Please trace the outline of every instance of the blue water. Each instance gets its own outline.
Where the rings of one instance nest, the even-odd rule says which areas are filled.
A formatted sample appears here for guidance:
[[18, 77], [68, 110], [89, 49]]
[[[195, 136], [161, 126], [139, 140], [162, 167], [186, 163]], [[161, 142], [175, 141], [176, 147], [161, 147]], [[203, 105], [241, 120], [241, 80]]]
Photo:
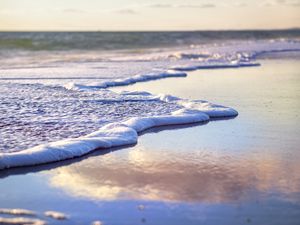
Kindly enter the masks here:
[[[8, 170], [0, 172], [0, 207], [30, 209], [36, 211], [40, 217], [52, 224], [89, 224], [96, 219], [106, 224], [174, 224], [178, 225], [187, 224], [195, 225], [202, 224], [233, 224], [298, 225], [300, 219], [299, 138], [299, 105], [300, 91], [299, 60], [289, 59], [279, 59], [277, 55], [273, 60], [261, 60], [261, 67], [219, 70], [201, 70], [191, 73], [185, 78], [174, 78], [138, 84], [121, 88], [125, 90], [145, 90], [157, 93], [162, 91], [185, 98], [194, 99], [202, 98], [215, 102], [221, 102], [238, 110], [240, 114], [235, 119], [212, 121], [206, 124], [199, 124], [187, 126], [163, 127], [151, 130], [140, 137], [137, 145], [119, 149], [97, 151], [82, 158], [41, 166]], [[55, 210], [68, 214], [70, 219], [64, 221], [57, 221], [45, 218], [41, 215], [47, 210]]]
[[6, 49], [10, 50], [14, 49], [27, 50], [96, 50], [94, 49], [103, 50], [132, 49], [153, 48], [188, 45], [195, 44], [205, 44], [213, 42], [223, 42], [229, 40], [251, 40], [274, 39], [278, 39], [282, 38], [289, 39], [300, 39], [300, 29], [292, 29], [290, 30], [272, 30], [266, 31], [262, 30], [244, 31], [205, 31], [183, 32], [0, 32], [0, 49]]

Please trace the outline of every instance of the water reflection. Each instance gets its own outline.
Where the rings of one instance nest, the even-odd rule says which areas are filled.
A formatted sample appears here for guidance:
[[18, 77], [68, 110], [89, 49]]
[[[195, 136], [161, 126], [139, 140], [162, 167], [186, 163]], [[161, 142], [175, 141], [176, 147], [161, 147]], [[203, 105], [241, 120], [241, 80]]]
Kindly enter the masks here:
[[152, 150], [139, 144], [131, 149], [91, 158], [68, 166], [58, 168], [51, 176], [50, 182], [53, 186], [61, 188], [71, 195], [98, 200], [139, 200], [173, 202], [199, 202], [216, 203], [242, 201], [258, 196], [262, 197], [271, 195], [275, 192], [277, 197], [292, 201], [299, 201], [300, 185], [300, 165], [296, 163], [287, 164], [280, 157], [270, 156], [263, 154], [237, 158], [227, 154], [221, 155], [201, 149], [181, 152], [175, 148]]

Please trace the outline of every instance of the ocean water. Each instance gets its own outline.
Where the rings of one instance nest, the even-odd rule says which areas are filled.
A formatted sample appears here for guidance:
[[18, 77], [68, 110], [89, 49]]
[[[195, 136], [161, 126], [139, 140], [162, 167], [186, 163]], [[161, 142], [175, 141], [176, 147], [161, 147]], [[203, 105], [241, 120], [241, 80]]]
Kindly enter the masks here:
[[[108, 88], [116, 86], [130, 85], [134, 83], [170, 77], [186, 77], [187, 71], [203, 69], [237, 68], [251, 66], [261, 66], [258, 57], [264, 54], [280, 52], [287, 54], [300, 50], [300, 35], [299, 30], [283, 31], [179, 32], [90, 32], [84, 33], [73, 32], [59, 33], [51, 32], [31, 33], [15, 32], [17, 33], [4, 32], [0, 33], [0, 125], [1, 132], [0, 147], [0, 169], [16, 166], [31, 165], [62, 160], [85, 154], [96, 149], [135, 143], [139, 132], [154, 126], [208, 121], [212, 117], [227, 117], [236, 116], [238, 110], [202, 101], [179, 99], [173, 96], [155, 95], [143, 92], [119, 93]], [[223, 105], [222, 102], [212, 102]]]
[[[238, 110], [239, 116], [225, 120], [216, 120], [206, 123], [159, 127], [142, 133], [136, 145], [97, 151], [79, 158], [38, 166], [15, 168], [0, 171], [0, 205], [1, 221], [23, 217], [29, 220], [46, 222], [50, 224], [90, 224], [94, 221], [100, 221], [104, 224], [118, 225], [145, 224], [162, 225], [169, 224], [182, 225], [217, 224], [298, 225], [300, 218], [299, 140], [300, 126], [299, 100], [300, 96], [299, 53], [276, 53], [258, 60], [262, 66], [212, 70], [206, 69], [190, 72], [187, 77], [166, 79], [113, 88], [112, 91], [147, 91], [155, 94], [163, 92], [187, 99], [198, 99], [203, 98], [213, 102], [219, 102]], [[68, 217], [64, 220], [57, 220], [44, 216], [49, 210], [61, 212]], [[28, 216], [31, 211], [34, 215]]]

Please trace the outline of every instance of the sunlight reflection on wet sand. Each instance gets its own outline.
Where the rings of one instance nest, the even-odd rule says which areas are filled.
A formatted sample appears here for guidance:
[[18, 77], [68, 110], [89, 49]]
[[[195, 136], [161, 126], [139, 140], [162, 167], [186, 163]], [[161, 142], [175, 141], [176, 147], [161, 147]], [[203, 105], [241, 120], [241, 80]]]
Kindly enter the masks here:
[[141, 146], [137, 146], [128, 151], [127, 158], [122, 157], [122, 160], [117, 159], [112, 155], [89, 159], [66, 167], [58, 168], [57, 171], [50, 181], [53, 186], [62, 188], [68, 193], [77, 196], [100, 200], [113, 200], [130, 199], [162, 201], [197, 202], [204, 202], [215, 203], [237, 201], [251, 198], [251, 194], [256, 193], [266, 193], [270, 190], [284, 194], [285, 199], [295, 200], [293, 194], [300, 190], [300, 174], [296, 171], [300, 171], [300, 164], [295, 164], [289, 165], [284, 171], [282, 168], [286, 167], [280, 158], [275, 158], [271, 156], [267, 159], [263, 158], [253, 158], [236, 160], [224, 155], [215, 155], [204, 151], [192, 152], [194, 154], [169, 154], [167, 159], [158, 152], [153, 152], [149, 149], [140, 150]]

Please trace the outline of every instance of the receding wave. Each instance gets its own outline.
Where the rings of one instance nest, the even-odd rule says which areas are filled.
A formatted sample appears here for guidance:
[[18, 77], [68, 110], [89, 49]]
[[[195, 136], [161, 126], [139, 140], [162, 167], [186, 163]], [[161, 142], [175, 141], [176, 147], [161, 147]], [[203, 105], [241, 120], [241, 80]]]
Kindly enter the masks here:
[[184, 77], [188, 75], [186, 71], [201, 69], [239, 68], [246, 66], [260, 66], [257, 56], [269, 53], [275, 53], [294, 51], [300, 51], [300, 42], [296, 40], [263, 40], [257, 41], [243, 40], [217, 44], [196, 45], [164, 49], [148, 50], [144, 52], [110, 52], [101, 53], [93, 51], [40, 51], [21, 54], [8, 54], [3, 57], [0, 67], [0, 126], [1, 130], [0, 155], [0, 169], [4, 169], [18, 166], [26, 166], [52, 162], [81, 156], [99, 148], [107, 148], [136, 143], [139, 132], [152, 127], [166, 125], [193, 123], [208, 121], [212, 118], [232, 117], [238, 114], [237, 110], [224, 106], [213, 104], [203, 100], [189, 100], [166, 95], [155, 95], [144, 92], [116, 93], [108, 89], [109, 87], [125, 85], [170, 77]]
[[220, 118], [236, 116], [238, 113], [234, 109], [214, 104], [204, 101], [192, 101], [181, 99], [176, 97], [163, 95], [159, 96], [153, 96], [149, 93], [142, 92], [142, 93], [135, 92], [133, 93], [124, 93], [125, 96], [145, 96], [156, 99], [162, 102], [172, 103], [182, 107], [177, 110], [155, 116], [153, 115], [133, 117], [122, 122], [116, 122], [107, 124], [96, 131], [90, 134], [76, 138], [71, 138], [55, 142], [52, 142], [27, 149], [23, 151], [7, 153], [1, 153], [0, 169], [10, 168], [11, 167], [35, 165], [63, 160], [84, 155], [96, 149], [103, 148], [109, 148], [137, 143], [138, 133], [150, 128], [165, 125], [173, 125], [193, 123], [209, 121], [210, 118], [222, 117]]

